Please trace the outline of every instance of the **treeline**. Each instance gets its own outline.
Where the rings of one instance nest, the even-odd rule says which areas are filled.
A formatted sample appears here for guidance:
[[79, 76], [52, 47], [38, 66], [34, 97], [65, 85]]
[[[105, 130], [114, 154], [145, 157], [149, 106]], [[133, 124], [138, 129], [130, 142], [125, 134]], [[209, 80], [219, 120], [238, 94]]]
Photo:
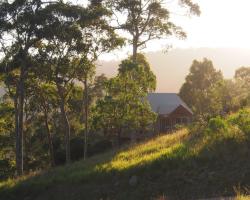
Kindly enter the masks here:
[[[142, 101], [148, 92], [155, 89], [156, 79], [144, 57], [137, 52], [145, 47], [148, 41], [168, 37], [173, 35], [185, 39], [185, 32], [170, 20], [170, 11], [165, 6], [164, 1], [152, 0], [143, 1], [139, 0], [91, 0], [81, 5], [74, 1], [70, 2], [59, 0], [6, 0], [0, 2], [0, 72], [1, 82], [6, 92], [1, 100], [0, 137], [1, 143], [0, 158], [1, 177], [12, 176], [16, 170], [18, 175], [22, 175], [24, 171], [34, 170], [62, 163], [69, 163], [72, 159], [87, 158], [88, 152], [87, 147], [93, 145], [88, 154], [98, 152], [94, 144], [97, 137], [90, 138], [96, 130], [100, 130], [106, 135], [115, 135], [119, 146], [121, 134], [127, 131], [142, 132], [155, 118], [146, 101]], [[105, 76], [95, 76], [95, 62], [101, 54], [110, 52], [126, 45], [132, 45], [132, 56], [122, 62], [119, 67], [119, 72], [116, 77], [108, 80]], [[193, 15], [200, 15], [199, 6], [190, 0], [181, 0], [178, 4], [184, 12]], [[109, 146], [105, 142], [98, 146]], [[72, 149], [78, 147], [77, 151]]]
[[182, 98], [190, 107], [194, 111], [196, 120], [203, 122], [207, 122], [210, 118], [218, 116], [222, 116], [238, 110], [245, 107], [250, 106], [250, 67], [241, 67], [235, 71], [234, 79], [225, 79], [221, 71], [215, 69], [213, 65], [212, 61], [205, 58], [201, 61], [194, 60], [189, 73], [186, 78], [185, 82], [182, 86], [180, 90], [180, 95]]

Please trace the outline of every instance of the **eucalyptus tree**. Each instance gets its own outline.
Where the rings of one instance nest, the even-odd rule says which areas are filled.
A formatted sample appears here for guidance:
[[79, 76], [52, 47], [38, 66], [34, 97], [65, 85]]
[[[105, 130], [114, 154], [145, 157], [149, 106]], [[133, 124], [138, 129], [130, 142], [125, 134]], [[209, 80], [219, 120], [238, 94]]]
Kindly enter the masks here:
[[[128, 41], [132, 45], [133, 49], [133, 60], [135, 63], [137, 54], [139, 48], [144, 48], [149, 41], [157, 39], [166, 38], [170, 36], [174, 35], [181, 38], [185, 38], [186, 36], [185, 32], [181, 28], [171, 21], [171, 14], [172, 10], [167, 7], [167, 2], [163, 0], [107, 0], [107, 6], [111, 8], [114, 17], [113, 18], [116, 23], [117, 29], [121, 29], [129, 34]], [[176, 6], [184, 7], [185, 13], [186, 11], [191, 15], [200, 15], [200, 10], [198, 5], [190, 0], [180, 0]]]
[[[39, 45], [39, 52], [38, 61], [44, 66], [38, 68], [38, 73], [40, 73], [42, 68], [45, 80], [52, 82], [56, 85], [60, 101], [60, 105], [65, 133], [66, 161], [70, 163], [70, 126], [67, 114], [67, 104], [68, 96], [75, 83], [76, 80], [83, 82], [85, 88], [83, 97], [84, 101], [85, 127], [85, 142], [87, 145], [88, 126], [88, 80], [91, 80], [95, 72], [95, 67], [94, 63], [100, 54], [111, 50], [122, 44], [122, 40], [118, 38], [113, 29], [107, 23], [106, 18], [109, 14], [99, 1], [92, 1], [87, 6], [83, 7], [83, 6], [60, 2], [59, 3], [47, 6], [45, 13], [50, 13], [51, 15], [46, 21], [47, 26], [43, 29], [45, 38]], [[85, 144], [84, 154], [86, 158], [87, 146]]]
[[81, 27], [83, 36], [82, 41], [85, 48], [81, 51], [80, 56], [78, 62], [78, 74], [77, 79], [84, 84], [83, 97], [83, 110], [85, 125], [85, 132], [84, 136], [85, 140], [84, 151], [84, 160], [87, 156], [88, 136], [88, 132], [89, 128], [88, 124], [89, 118], [89, 98], [91, 98], [88, 90], [89, 86], [89, 82], [92, 82], [95, 74], [95, 63], [100, 55], [111, 51], [117, 48], [122, 46], [124, 43], [124, 39], [120, 37], [115, 33], [115, 29], [111, 27], [107, 20], [107, 19], [111, 17], [111, 13], [105, 8], [101, 1], [89, 1], [91, 2], [88, 8], [88, 15], [90, 19], [91, 19], [89, 23], [85, 23], [81, 24]]
[[110, 133], [117, 136], [118, 146], [121, 144], [121, 137], [125, 131], [131, 132], [136, 131], [137, 133], [142, 132], [152, 125], [154, 121], [156, 116], [151, 110], [150, 106], [146, 99], [147, 93], [155, 90], [156, 83], [156, 79], [155, 75], [151, 71], [148, 63], [143, 55], [139, 54], [138, 56], [137, 63], [133, 63], [133, 58], [131, 57], [123, 61], [122, 62], [119, 67], [119, 72], [117, 76], [113, 78], [106, 82], [106, 94], [104, 98], [97, 101], [97, 105], [94, 109], [95, 114], [93, 120], [93, 125], [98, 129], [102, 129], [106, 133]]
[[185, 102], [192, 108], [197, 117], [201, 117], [201, 119], [206, 119], [209, 117], [220, 114], [222, 110], [222, 94], [220, 90], [223, 86], [224, 79], [222, 73], [214, 68], [212, 61], [205, 58], [204, 57], [203, 61], [194, 60], [190, 68], [190, 72], [186, 77], [185, 83], [182, 86], [180, 90], [180, 95]]
[[[26, 89], [25, 83], [30, 69], [33, 67], [32, 62], [32, 55], [35, 51], [37, 42], [39, 42], [42, 36], [41, 29], [43, 28], [45, 16], [43, 10], [48, 4], [53, 3], [45, 0], [21, 0], [23, 1], [16, 0], [12, 1], [10, 0], [0, 1], [0, 38], [1, 54], [3, 57], [1, 61], [1, 73], [3, 73], [14, 77], [12, 86], [16, 87], [12, 91], [15, 108], [16, 151], [16, 167], [19, 175], [23, 174], [23, 127], [24, 113], [23, 113], [25, 93]], [[7, 79], [5, 82], [9, 83]]]
[[[47, 135], [48, 150], [49, 150], [50, 164], [53, 168], [55, 166], [54, 149], [53, 144], [53, 140], [52, 131], [51, 129], [53, 120], [52, 119], [53, 110], [54, 112], [57, 108], [57, 102], [58, 100], [55, 86], [51, 84], [43, 82], [40, 80], [36, 78], [34, 78], [31, 83], [32, 85], [29, 90], [29, 98], [28, 107], [27, 109], [32, 111], [32, 112], [36, 114], [36, 118], [42, 118], [43, 123], [45, 128], [45, 131]], [[36, 120], [33, 116], [32, 121]]]
[[249, 105], [250, 101], [250, 89], [249, 91], [250, 85], [250, 67], [242, 67], [238, 69], [237, 69], [235, 73], [234, 80], [235, 78], [236, 84], [241, 88], [238, 88], [242, 91], [240, 92], [241, 94], [237, 97], [240, 97], [243, 105]]

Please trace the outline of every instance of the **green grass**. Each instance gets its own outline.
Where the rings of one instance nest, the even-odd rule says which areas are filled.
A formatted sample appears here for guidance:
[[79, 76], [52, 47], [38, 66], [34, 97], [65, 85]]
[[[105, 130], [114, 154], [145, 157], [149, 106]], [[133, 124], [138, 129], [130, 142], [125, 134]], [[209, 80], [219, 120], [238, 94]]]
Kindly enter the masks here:
[[[250, 136], [240, 131], [239, 128], [230, 125], [230, 129], [226, 132], [220, 131], [211, 134], [207, 131], [197, 129], [193, 129], [191, 134], [186, 128], [171, 135], [160, 136], [144, 143], [131, 146], [123, 149], [118, 152], [110, 152], [90, 158], [86, 161], [80, 161], [64, 167], [59, 167], [52, 170], [24, 177], [18, 180], [10, 180], [0, 183], [0, 200], [17, 200], [21, 199], [30, 200], [40, 200], [44, 199], [67, 200], [93, 199], [118, 200], [162, 199], [163, 195], [167, 200], [178, 199], [195, 199], [222, 196], [232, 196], [237, 195], [234, 188], [239, 186], [242, 188], [250, 186]], [[129, 185], [129, 181], [132, 176], [136, 176], [139, 182], [134, 186]], [[249, 198], [246, 196], [238, 195], [239, 198]]]

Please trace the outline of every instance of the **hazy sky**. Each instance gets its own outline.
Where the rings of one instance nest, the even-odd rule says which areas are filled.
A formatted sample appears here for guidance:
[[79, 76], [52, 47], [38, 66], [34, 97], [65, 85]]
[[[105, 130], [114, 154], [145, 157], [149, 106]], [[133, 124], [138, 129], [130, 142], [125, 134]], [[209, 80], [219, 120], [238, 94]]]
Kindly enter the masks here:
[[176, 17], [182, 27], [187, 31], [188, 35], [188, 39], [185, 41], [179, 42], [174, 45], [185, 47], [239, 47], [250, 48], [250, 28], [249, 24], [250, 14], [250, 0], [195, 0], [200, 6], [202, 13], [200, 17], [192, 17], [192, 19], [188, 19], [184, 17]]
[[[171, 44], [173, 48], [198, 48], [203, 47], [222, 48], [226, 47], [243, 48], [250, 48], [250, 28], [249, 24], [250, 14], [250, 0], [192, 0], [199, 4], [202, 13], [200, 17], [192, 16], [183, 16], [184, 12], [178, 8], [178, 0], [165, 0], [166, 4], [174, 14], [172, 14], [172, 21], [183, 28], [189, 37], [185, 40], [181, 40], [170, 38], [167, 40], [155, 41], [148, 43], [146, 51], [156, 51], [162, 49], [166, 49], [167, 45]], [[112, 59], [121, 59], [122, 57], [131, 53], [131, 49], [127, 48], [125, 51], [123, 47], [122, 53], [118, 51], [108, 56], [106, 55], [102, 56], [101, 59], [109, 60]]]
[[[157, 77], [157, 91], [164, 92], [178, 92], [192, 63], [193, 58], [200, 60], [204, 57], [207, 57], [213, 61], [216, 68], [222, 71], [226, 78], [232, 78], [236, 69], [242, 66], [250, 66], [250, 27], [249, 23], [250, 15], [250, 0], [192, 0], [199, 4], [202, 12], [200, 17], [193, 16], [191, 17], [181, 15], [182, 12], [176, 6], [178, 0], [165, 0], [167, 4], [177, 13], [173, 15], [172, 21], [183, 28], [189, 37], [185, 40], [179, 40], [171, 38], [168, 40], [154, 41], [147, 45], [146, 52], [152, 52], [147, 54], [148, 58], [153, 70]], [[106, 73], [110, 75], [114, 74], [117, 70], [117, 66], [119, 62], [107, 62], [97, 71]], [[116, 52], [108, 56], [106, 55], [101, 58], [106, 60], [115, 59], [119, 60], [131, 53], [131, 49], [127, 48], [121, 52]], [[161, 51], [161, 49], [166, 49], [167, 44], [172, 44], [173, 49], [164, 55]]]

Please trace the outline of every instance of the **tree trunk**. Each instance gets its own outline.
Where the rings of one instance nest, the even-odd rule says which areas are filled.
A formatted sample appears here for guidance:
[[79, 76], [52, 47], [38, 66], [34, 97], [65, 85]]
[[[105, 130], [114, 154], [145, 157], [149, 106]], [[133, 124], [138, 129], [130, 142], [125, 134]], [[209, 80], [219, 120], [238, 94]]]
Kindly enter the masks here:
[[44, 105], [44, 112], [45, 124], [47, 132], [48, 140], [49, 147], [50, 159], [51, 163], [51, 167], [54, 167], [55, 165], [54, 153], [53, 144], [52, 138], [49, 126], [48, 114], [47, 109]]
[[18, 100], [18, 87], [17, 85], [16, 92], [14, 99], [15, 116], [15, 133], [16, 139], [15, 137], [16, 145], [16, 167], [18, 175], [20, 174], [20, 170], [18, 169], [20, 169], [19, 165], [20, 167], [19, 154], [19, 148], [20, 150], [19, 143], [19, 117]]
[[60, 106], [61, 108], [61, 112], [63, 119], [65, 130], [65, 140], [66, 156], [66, 163], [70, 163], [71, 159], [70, 158], [70, 127], [67, 115], [65, 109], [65, 104], [63, 99]]
[[19, 176], [23, 174], [23, 116], [24, 98], [24, 70], [22, 66], [20, 76], [19, 86], [18, 104], [18, 120], [17, 143], [17, 172]]
[[88, 144], [88, 85], [87, 78], [85, 78], [84, 85], [84, 97], [85, 101], [83, 101], [84, 103], [84, 107], [85, 121], [85, 125], [84, 140], [84, 160], [85, 160], [87, 156]]
[[133, 63], [136, 63], [137, 59], [137, 54], [138, 46], [137, 45], [138, 41], [135, 37], [133, 40], [133, 56], [132, 54]]
[[70, 127], [66, 111], [65, 110], [65, 99], [63, 95], [62, 87], [58, 84], [57, 85], [58, 91], [60, 98], [60, 106], [61, 116], [63, 120], [64, 131], [65, 137], [64, 135], [65, 142], [66, 158], [66, 163], [69, 164], [71, 160], [70, 151]]

